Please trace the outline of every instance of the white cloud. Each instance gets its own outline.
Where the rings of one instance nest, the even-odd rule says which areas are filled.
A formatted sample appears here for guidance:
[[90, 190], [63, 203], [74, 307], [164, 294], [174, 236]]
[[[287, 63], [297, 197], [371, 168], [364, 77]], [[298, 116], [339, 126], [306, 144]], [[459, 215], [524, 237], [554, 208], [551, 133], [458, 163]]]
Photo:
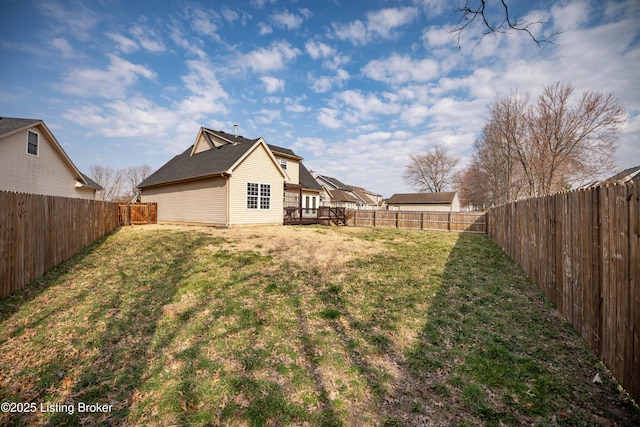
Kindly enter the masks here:
[[50, 40], [49, 45], [54, 49], [58, 51], [63, 58], [70, 58], [76, 55], [75, 54], [73, 48], [66, 39], [60, 37]]
[[259, 9], [263, 8], [265, 4], [272, 4], [276, 3], [277, 0], [251, 0], [251, 2], [252, 6], [258, 9]]
[[115, 55], [107, 55], [110, 61], [106, 70], [93, 68], [73, 68], [64, 79], [65, 80], [61, 83], [54, 86], [67, 94], [88, 97], [96, 96], [106, 98], [120, 98], [125, 96], [127, 90], [136, 83], [140, 77], [148, 79], [155, 79], [156, 73], [148, 67], [130, 62]]
[[291, 98], [285, 98], [285, 110], [292, 113], [301, 113], [311, 111], [311, 108], [305, 106], [301, 104], [302, 99], [298, 98], [295, 99]]
[[189, 72], [188, 74], [182, 77], [185, 87], [191, 94], [179, 103], [178, 110], [182, 115], [195, 118], [199, 118], [210, 113], [222, 113], [226, 112], [225, 101], [228, 97], [217, 78], [210, 62], [205, 60], [191, 60], [186, 62]]
[[272, 27], [262, 22], [258, 24], [259, 32], [258, 30], [258, 35], [262, 36], [263, 35], [267, 35], [272, 33], [273, 31]]
[[313, 73], [309, 73], [308, 78], [311, 87], [314, 92], [319, 93], [324, 93], [330, 90], [335, 87], [342, 87], [349, 78], [350, 80], [350, 76], [348, 72], [342, 69], [338, 69], [334, 75], [317, 76]]
[[557, 31], [567, 31], [576, 30], [582, 27], [590, 18], [590, 13], [591, 5], [585, 1], [573, 1], [573, 2], [553, 4], [551, 10], [554, 26]]
[[336, 23], [332, 24], [333, 32], [335, 37], [340, 40], [347, 40], [356, 45], [362, 45], [366, 44], [367, 40], [367, 29], [364, 23], [359, 20], [357, 20], [346, 24], [340, 23]]
[[413, 7], [404, 7], [400, 8], [388, 8], [369, 13], [365, 22], [357, 20], [347, 23], [332, 23], [333, 36], [340, 40], [346, 40], [355, 45], [363, 45], [377, 38], [387, 39], [395, 37], [394, 30], [410, 23], [418, 16], [418, 10]]
[[386, 59], [370, 61], [362, 70], [364, 75], [374, 80], [381, 81], [393, 84], [405, 83], [414, 81], [419, 82], [429, 81], [437, 77], [439, 72], [439, 67], [437, 61], [430, 59], [414, 60], [406, 55], [393, 54], [392, 56]]
[[98, 15], [80, 2], [66, 2], [40, 1], [33, 4], [48, 20], [52, 20], [58, 23], [55, 28], [55, 33], [68, 32], [78, 39], [85, 41], [92, 37], [92, 32], [99, 21]]
[[272, 77], [264, 76], [259, 79], [264, 83], [267, 93], [272, 93], [283, 90], [285, 86], [285, 82], [284, 80]]
[[402, 8], [390, 8], [384, 9], [368, 14], [367, 23], [367, 29], [369, 33], [374, 34], [386, 39], [392, 37], [392, 31], [397, 28], [410, 23], [418, 16], [418, 9], [411, 7], [404, 7]]
[[451, 0], [412, 0], [412, 3], [416, 5], [421, 7], [424, 12], [429, 16], [437, 16], [441, 14], [446, 11], [451, 11]]
[[364, 93], [358, 90], [349, 90], [338, 93], [336, 93], [330, 103], [331, 108], [325, 108], [321, 109], [317, 116], [319, 123], [331, 129], [335, 129], [351, 125], [366, 126], [368, 121], [375, 120], [382, 115], [395, 115], [401, 111], [400, 106], [394, 102], [387, 99], [382, 99], [372, 93]]
[[455, 45], [455, 38], [449, 31], [451, 27], [437, 26], [433, 26], [424, 30], [422, 35], [422, 39], [426, 47], [430, 48], [437, 47], [446, 46], [450, 46]]
[[304, 21], [304, 17], [290, 12], [286, 10], [279, 12], [275, 13], [270, 17], [276, 27], [290, 29], [296, 29], [300, 27]]
[[202, 48], [202, 40], [198, 39], [189, 40], [183, 33], [180, 29], [174, 26], [170, 26], [169, 36], [177, 46], [181, 47], [191, 53], [202, 59], [208, 57]]
[[209, 114], [225, 114], [227, 95], [219, 83], [209, 62], [202, 60], [192, 60], [186, 62], [188, 73], [182, 77], [186, 94], [182, 99], [178, 99], [166, 106], [162, 106], [139, 94], [129, 97], [124, 97], [98, 105], [86, 104], [82, 106], [68, 109], [62, 116], [75, 123], [89, 127], [99, 134], [110, 137], [141, 137], [168, 134], [192, 134], [198, 125], [198, 121], [202, 120]]
[[150, 52], [162, 52], [166, 50], [166, 47], [160, 38], [155, 32], [155, 31], [149, 28], [144, 28], [138, 25], [132, 27], [129, 31], [134, 37], [139, 45], [144, 49]]
[[323, 125], [331, 129], [337, 129], [343, 127], [343, 122], [337, 117], [340, 113], [339, 109], [331, 108], [321, 108], [318, 114], [318, 122]]
[[234, 22], [239, 19], [240, 19], [240, 15], [235, 11], [232, 10], [228, 8], [223, 8], [221, 13], [225, 20], [229, 22]]
[[278, 70], [284, 68], [288, 62], [293, 60], [302, 52], [285, 41], [274, 42], [268, 47], [258, 49], [243, 55], [242, 63], [246, 63], [248, 67], [257, 72], [264, 72]]
[[310, 40], [305, 43], [305, 48], [308, 54], [314, 59], [326, 58], [332, 56], [336, 53], [335, 49], [324, 43]]
[[280, 110], [265, 109], [261, 109], [261, 110], [257, 112], [253, 119], [249, 120], [251, 124], [258, 125], [273, 124], [281, 119], [281, 115]]
[[124, 53], [130, 53], [135, 51], [139, 49], [138, 44], [133, 40], [120, 34], [116, 33], [106, 33], [106, 36], [113, 41], [116, 42], [118, 50]]

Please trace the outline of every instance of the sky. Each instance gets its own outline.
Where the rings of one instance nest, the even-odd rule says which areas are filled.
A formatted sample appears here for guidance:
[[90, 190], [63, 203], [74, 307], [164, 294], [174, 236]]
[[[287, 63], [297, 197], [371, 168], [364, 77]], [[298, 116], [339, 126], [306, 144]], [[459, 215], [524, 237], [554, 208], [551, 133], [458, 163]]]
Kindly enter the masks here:
[[[457, 39], [450, 31], [461, 16], [453, 11], [464, 0], [252, 0], [246, 1], [0, 0], [0, 116], [43, 119], [79, 169], [86, 173], [92, 163], [120, 168], [148, 163], [154, 170], [192, 145], [201, 126], [232, 133], [237, 123], [240, 135], [251, 139], [263, 137], [267, 143], [292, 149], [303, 158], [307, 168], [385, 196], [415, 191], [401, 177], [410, 155], [424, 152], [435, 144], [443, 144], [461, 158], [460, 167], [466, 166], [485, 121], [490, 103], [514, 90], [526, 91], [534, 101], [545, 86], [558, 82], [574, 85], [576, 102], [584, 91], [610, 93], [624, 104], [628, 116], [616, 151], [620, 169], [640, 164], [640, 1], [555, 1], [509, 0], [510, 13], [527, 23], [546, 22], [530, 28], [540, 40], [552, 35], [553, 44], [536, 45], [524, 32], [483, 36], [481, 27], [472, 25]], [[497, 12], [495, 1], [488, 1], [489, 11]]]

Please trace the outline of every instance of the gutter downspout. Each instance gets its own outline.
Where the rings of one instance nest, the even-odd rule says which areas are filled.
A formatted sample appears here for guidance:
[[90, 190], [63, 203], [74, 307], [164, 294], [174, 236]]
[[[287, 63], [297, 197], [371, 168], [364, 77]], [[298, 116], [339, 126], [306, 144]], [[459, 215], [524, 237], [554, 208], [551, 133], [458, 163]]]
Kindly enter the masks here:
[[224, 178], [225, 176], [226, 182], [226, 214], [225, 223], [226, 221], [225, 227], [228, 228], [230, 227], [230, 216], [231, 202], [230, 198], [231, 192], [230, 186], [231, 182], [230, 179], [231, 173], [227, 172], [223, 173]]

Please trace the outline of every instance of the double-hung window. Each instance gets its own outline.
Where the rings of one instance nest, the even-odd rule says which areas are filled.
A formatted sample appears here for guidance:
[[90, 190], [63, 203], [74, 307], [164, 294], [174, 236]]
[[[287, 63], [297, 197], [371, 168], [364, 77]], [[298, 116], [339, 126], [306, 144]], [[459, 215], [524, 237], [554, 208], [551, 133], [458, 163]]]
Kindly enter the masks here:
[[27, 146], [27, 153], [36, 156], [38, 156], [38, 134], [30, 131], [28, 131]]
[[247, 185], [247, 209], [270, 209], [270, 203], [271, 191], [270, 184], [261, 184], [248, 182]]

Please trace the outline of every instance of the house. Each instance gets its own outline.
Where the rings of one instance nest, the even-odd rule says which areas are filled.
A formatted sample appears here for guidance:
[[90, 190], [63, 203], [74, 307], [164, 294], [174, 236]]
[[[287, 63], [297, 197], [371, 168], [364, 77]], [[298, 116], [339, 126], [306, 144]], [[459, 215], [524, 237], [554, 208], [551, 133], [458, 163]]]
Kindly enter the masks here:
[[389, 210], [416, 211], [456, 212], [460, 211], [460, 203], [456, 192], [438, 192], [436, 193], [415, 193], [395, 194], [389, 198], [386, 202]]
[[46, 195], [88, 199], [95, 199], [97, 190], [102, 190], [101, 186], [79, 171], [50, 130], [42, 120], [32, 119], [0, 117], [0, 190]]
[[383, 204], [382, 196], [359, 187], [348, 185], [335, 178], [311, 172], [318, 184], [322, 187], [321, 200], [322, 205], [334, 207], [342, 207], [352, 209], [374, 209], [381, 208]]
[[603, 185], [619, 183], [624, 183], [632, 181], [640, 182], [640, 165], [635, 167], [629, 168], [622, 171], [602, 181], [596, 182], [582, 187], [582, 189], [594, 188]]
[[300, 208], [305, 206], [311, 209], [319, 204], [320, 189], [302, 163], [303, 159], [289, 149], [267, 144], [263, 138], [248, 139], [238, 135], [201, 127], [194, 143], [182, 153], [176, 156], [139, 184], [142, 202], [156, 202], [158, 206], [158, 222], [194, 223], [221, 226], [229, 226], [251, 224], [282, 224], [285, 206]]

